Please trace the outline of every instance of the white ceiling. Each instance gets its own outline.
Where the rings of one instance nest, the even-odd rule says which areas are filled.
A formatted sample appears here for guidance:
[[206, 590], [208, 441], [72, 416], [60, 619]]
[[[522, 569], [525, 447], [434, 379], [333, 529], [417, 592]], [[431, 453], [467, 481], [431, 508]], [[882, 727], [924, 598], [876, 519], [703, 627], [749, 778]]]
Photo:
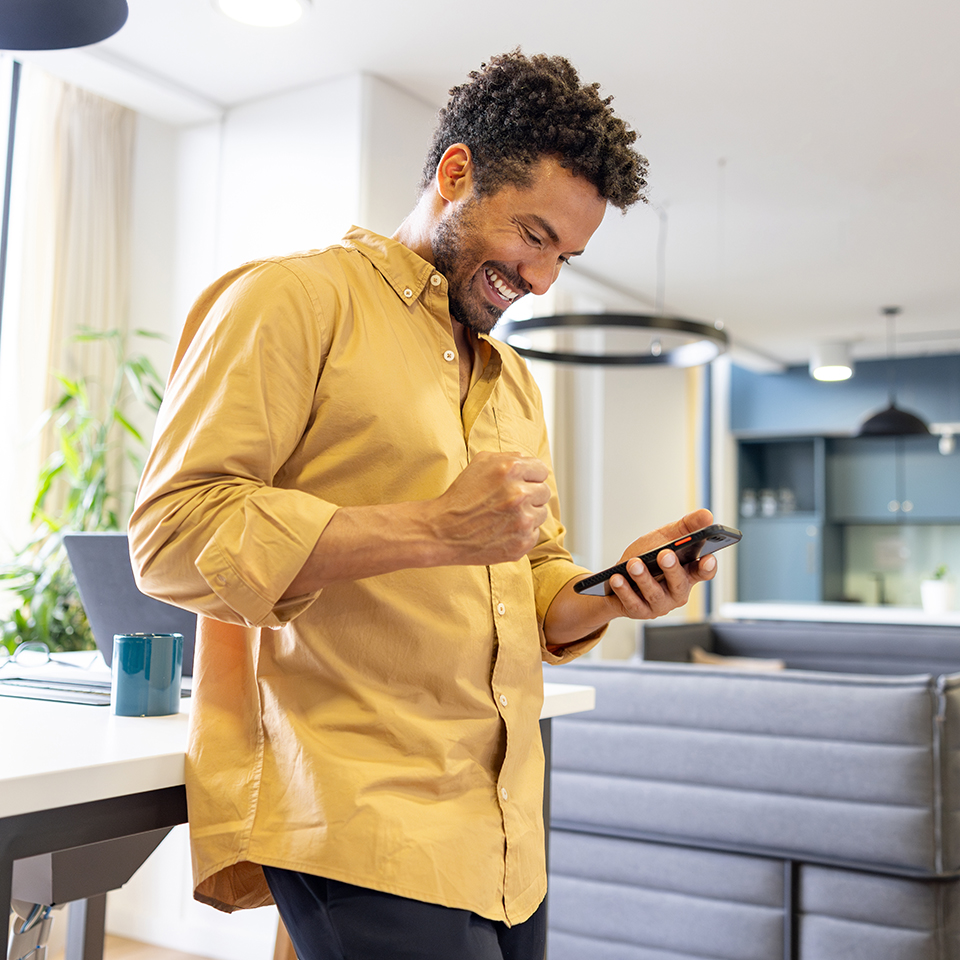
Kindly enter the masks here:
[[650, 160], [650, 206], [621, 216], [612, 210], [581, 262], [582, 268], [636, 294], [638, 308], [658, 295], [657, 245], [661, 221], [666, 223], [665, 299], [668, 309], [701, 320], [723, 319], [732, 338], [786, 362], [806, 363], [814, 340], [851, 340], [857, 357], [878, 356], [886, 351], [881, 306], [899, 304], [898, 353], [960, 352], [960, 4], [952, 0], [597, 0], [491, 0], [466, 7], [432, 0], [314, 0], [314, 11], [292, 27], [264, 31], [235, 24], [217, 13], [210, 0], [130, 0], [130, 18], [120, 33], [93, 48], [43, 54], [39, 59], [67, 74], [85, 70], [95, 85], [170, 121], [193, 122], [245, 101], [355, 71], [373, 72], [440, 107], [449, 88], [490, 55], [520, 45], [527, 52], [563, 53], [577, 65], [584, 80], [599, 81], [621, 114], [642, 134], [641, 147]]

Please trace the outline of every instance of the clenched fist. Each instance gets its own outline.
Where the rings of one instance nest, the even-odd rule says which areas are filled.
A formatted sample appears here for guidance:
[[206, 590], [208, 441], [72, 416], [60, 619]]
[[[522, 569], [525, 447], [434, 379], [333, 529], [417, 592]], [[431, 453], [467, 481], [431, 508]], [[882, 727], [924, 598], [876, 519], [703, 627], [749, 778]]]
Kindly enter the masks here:
[[432, 524], [436, 537], [454, 551], [455, 563], [485, 565], [517, 560], [527, 554], [539, 541], [539, 529], [548, 516], [547, 505], [552, 492], [546, 483], [548, 469], [540, 460], [516, 454], [480, 452], [444, 493], [432, 503]]

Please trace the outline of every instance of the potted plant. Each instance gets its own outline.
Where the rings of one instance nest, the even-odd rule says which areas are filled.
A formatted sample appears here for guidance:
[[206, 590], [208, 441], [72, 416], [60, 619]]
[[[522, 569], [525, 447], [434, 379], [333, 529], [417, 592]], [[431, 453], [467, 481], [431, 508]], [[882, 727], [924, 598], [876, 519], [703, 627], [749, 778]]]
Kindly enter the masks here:
[[934, 572], [931, 578], [921, 581], [921, 604], [925, 612], [940, 614], [951, 611], [954, 606], [954, 584], [947, 577], [948, 570], [946, 565], [941, 564]]
[[[58, 446], [41, 468], [31, 515], [34, 535], [10, 563], [0, 566], [0, 583], [15, 594], [18, 604], [2, 625], [1, 643], [11, 652], [20, 642], [41, 641], [52, 650], [93, 649], [94, 644], [62, 542], [64, 531], [104, 531], [120, 529], [124, 494], [108, 468], [119, 447], [140, 473], [147, 441], [125, 413], [131, 399], [156, 412], [160, 406], [163, 383], [149, 359], [143, 354], [127, 355], [127, 337], [118, 330], [100, 331], [84, 330], [73, 339], [81, 343], [108, 343], [114, 354], [114, 374], [108, 390], [88, 376], [74, 379], [56, 373], [63, 392], [44, 416], [41, 426], [52, 422]], [[154, 333], [137, 330], [133, 335], [141, 337], [160, 337]]]

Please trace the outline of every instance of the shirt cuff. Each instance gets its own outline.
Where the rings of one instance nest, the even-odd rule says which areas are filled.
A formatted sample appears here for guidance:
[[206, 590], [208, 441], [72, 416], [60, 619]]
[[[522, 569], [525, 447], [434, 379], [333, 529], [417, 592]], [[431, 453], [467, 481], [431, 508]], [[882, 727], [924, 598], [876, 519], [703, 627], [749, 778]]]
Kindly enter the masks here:
[[243, 507], [222, 524], [198, 556], [195, 567], [218, 598], [252, 627], [280, 627], [297, 617], [315, 601], [320, 591], [282, 601], [281, 596], [308, 559], [317, 541], [337, 509], [334, 505], [297, 491], [282, 491], [284, 498], [278, 502], [274, 489], [268, 503], [257, 503], [257, 495], [248, 499]]
[[606, 632], [608, 625], [604, 625], [589, 635], [571, 643], [553, 647], [554, 653], [547, 646], [542, 627], [545, 616], [553, 599], [563, 586], [573, 579], [591, 574], [590, 570], [561, 558], [540, 563], [533, 571], [542, 660], [550, 664], [561, 664], [569, 662], [588, 652], [597, 644]]

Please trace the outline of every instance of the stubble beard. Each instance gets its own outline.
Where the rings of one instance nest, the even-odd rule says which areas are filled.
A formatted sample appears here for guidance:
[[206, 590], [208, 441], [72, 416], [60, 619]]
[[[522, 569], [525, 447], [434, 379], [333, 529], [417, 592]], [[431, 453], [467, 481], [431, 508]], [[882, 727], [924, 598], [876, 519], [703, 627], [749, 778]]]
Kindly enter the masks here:
[[448, 303], [451, 316], [464, 326], [478, 333], [488, 334], [494, 328], [504, 312], [471, 288], [477, 279], [475, 273], [467, 274], [458, 268], [458, 264], [477, 263], [479, 255], [479, 244], [474, 240], [473, 213], [476, 201], [471, 199], [462, 207], [448, 213], [437, 226], [431, 239], [435, 268], [446, 277], [448, 282]]

